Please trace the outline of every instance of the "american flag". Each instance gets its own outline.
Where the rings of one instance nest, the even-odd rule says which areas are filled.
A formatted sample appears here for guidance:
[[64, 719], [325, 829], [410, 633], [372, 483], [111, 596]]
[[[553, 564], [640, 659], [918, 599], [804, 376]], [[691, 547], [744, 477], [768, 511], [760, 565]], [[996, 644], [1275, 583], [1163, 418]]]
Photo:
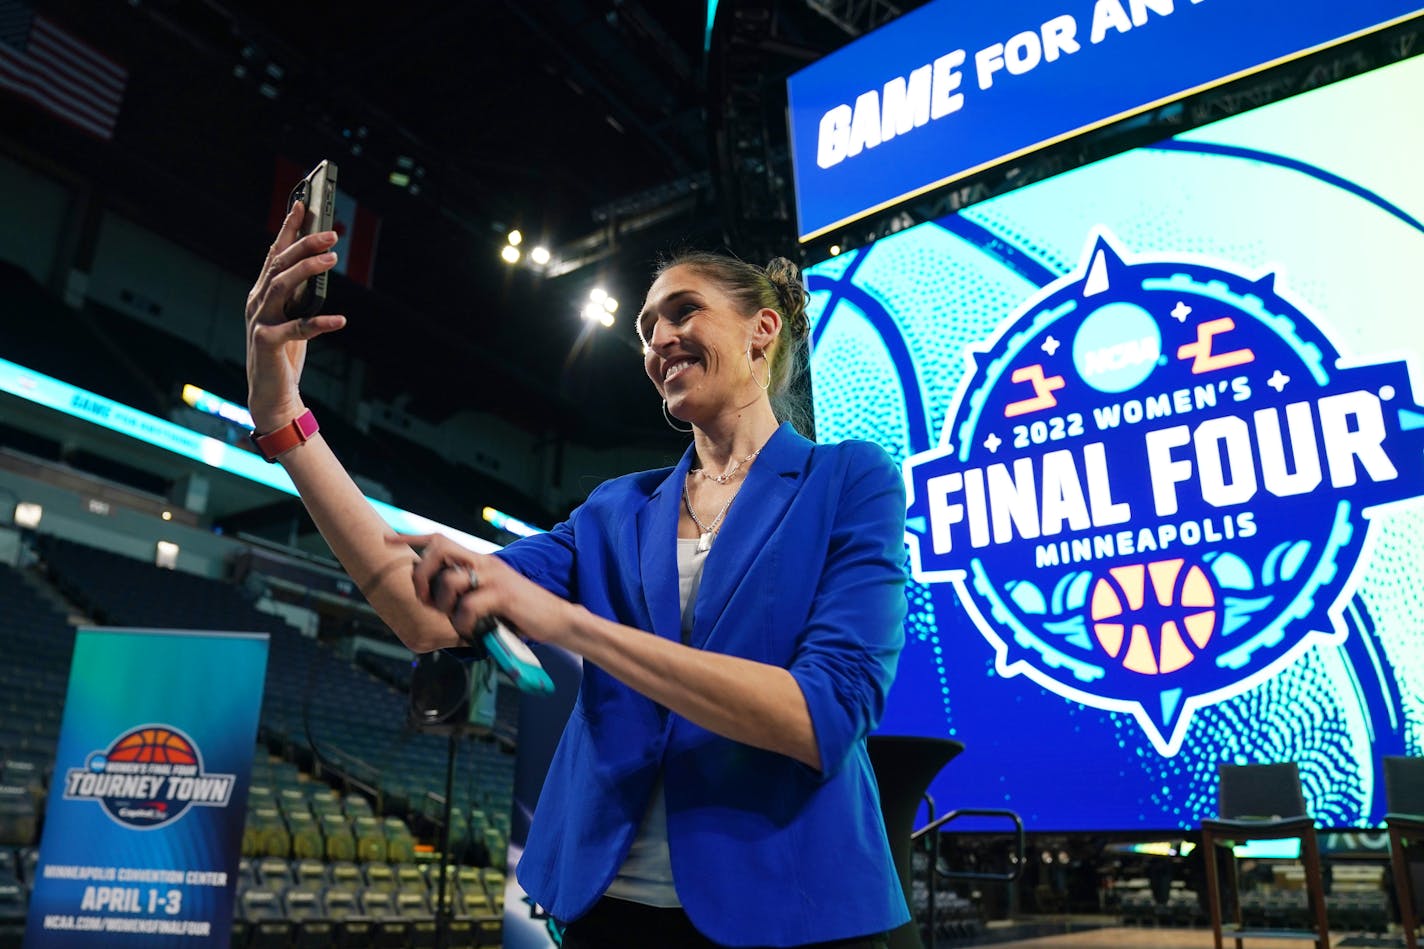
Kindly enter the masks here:
[[87, 132], [107, 141], [112, 138], [128, 76], [126, 69], [19, 0], [0, 0], [0, 90], [7, 90], [35, 104]]

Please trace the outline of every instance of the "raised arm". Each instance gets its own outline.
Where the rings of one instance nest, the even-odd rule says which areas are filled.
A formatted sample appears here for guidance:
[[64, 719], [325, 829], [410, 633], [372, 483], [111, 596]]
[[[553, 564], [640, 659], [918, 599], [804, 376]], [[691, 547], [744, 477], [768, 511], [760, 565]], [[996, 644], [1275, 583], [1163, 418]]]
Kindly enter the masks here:
[[[319, 432], [304, 443], [283, 453], [279, 460], [293, 480], [316, 527], [371, 605], [406, 645], [419, 653], [460, 643], [447, 617], [419, 601], [410, 579], [416, 556], [408, 547], [387, 542], [392, 532], [369, 504]], [[257, 432], [266, 434], [286, 425], [307, 411], [298, 389], [309, 340], [345, 327], [345, 316], [321, 315], [302, 320], [287, 320], [283, 310], [299, 283], [336, 265], [336, 233], [323, 232], [296, 239], [305, 210], [298, 201], [289, 212], [269, 252], [246, 303], [246, 345], [249, 406]]]

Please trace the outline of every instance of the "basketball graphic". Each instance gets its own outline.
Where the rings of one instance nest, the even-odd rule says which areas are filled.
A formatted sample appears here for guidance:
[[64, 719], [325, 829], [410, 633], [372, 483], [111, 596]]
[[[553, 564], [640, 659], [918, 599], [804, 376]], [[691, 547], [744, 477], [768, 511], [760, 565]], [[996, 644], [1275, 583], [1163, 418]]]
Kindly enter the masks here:
[[119, 740], [107, 756], [109, 761], [177, 764], [192, 765], [197, 763], [196, 753], [187, 739], [172, 730], [160, 727], [147, 727], [133, 731]]
[[1206, 572], [1196, 563], [1184, 570], [1184, 558], [1114, 566], [1094, 584], [1089, 606], [1095, 637], [1106, 653], [1129, 671], [1147, 675], [1166, 675], [1187, 667], [1208, 644], [1217, 625], [1217, 597]]

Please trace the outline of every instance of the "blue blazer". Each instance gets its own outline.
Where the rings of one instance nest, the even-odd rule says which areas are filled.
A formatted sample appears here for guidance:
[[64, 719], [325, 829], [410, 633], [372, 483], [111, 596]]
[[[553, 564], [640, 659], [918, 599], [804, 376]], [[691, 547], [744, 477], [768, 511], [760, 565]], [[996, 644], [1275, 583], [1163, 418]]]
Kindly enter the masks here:
[[[822, 770], [718, 736], [660, 706], [590, 663], [585, 663], [579, 695], [547, 775], [517, 876], [529, 895], [556, 918], [571, 921], [587, 912], [615, 877], [644, 814], [660, 770], [664, 778], [668, 840], [676, 892], [693, 924], [712, 940], [729, 945], [796, 945], [891, 930], [909, 918], [890, 852], [864, 740], [881, 716], [905, 634], [904, 486], [885, 451], [867, 441], [815, 446], [784, 424], [763, 447], [709, 552], [695, 607], [691, 646], [787, 667], [804, 692], [819, 747]], [[691, 447], [677, 466], [609, 480], [552, 532], [513, 543], [499, 555], [535, 582], [607, 619], [681, 641], [676, 542], [682, 488], [692, 457]]]

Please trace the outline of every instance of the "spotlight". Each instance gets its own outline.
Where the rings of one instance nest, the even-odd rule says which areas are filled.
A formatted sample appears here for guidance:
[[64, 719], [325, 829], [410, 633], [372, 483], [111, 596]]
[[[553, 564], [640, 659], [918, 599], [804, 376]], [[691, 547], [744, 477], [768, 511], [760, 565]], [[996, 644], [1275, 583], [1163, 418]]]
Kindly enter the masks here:
[[173, 516], [171, 511], [165, 510], [161, 513], [162, 520], [167, 521], [171, 521]]
[[504, 261], [510, 264], [516, 264], [519, 260], [521, 255], [518, 249], [511, 244], [504, 247], [501, 252], [501, 256]]
[[534, 264], [542, 266], [548, 264], [551, 258], [550, 252], [546, 247], [540, 246], [535, 246], [530, 253], [530, 259]]
[[603, 301], [603, 306], [607, 313], [611, 314], [615, 313], [618, 307], [618, 301], [614, 298], [608, 295]]
[[18, 502], [15, 507], [13, 513], [13, 523], [19, 527], [31, 529], [37, 528], [42, 518], [43, 508], [41, 504], [33, 502]]
[[154, 561], [156, 566], [168, 569], [176, 569], [180, 549], [177, 544], [166, 541], [157, 541]]
[[596, 287], [590, 291], [589, 296], [590, 301], [597, 304], [602, 304], [608, 295], [604, 288]]
[[599, 315], [599, 322], [606, 328], [612, 327], [614, 323], [614, 319], [611, 313], [605, 312]]
[[829, 249], [830, 256], [838, 256], [841, 252], [842, 248], [837, 244], [832, 244]]
[[583, 319], [591, 321], [601, 321], [605, 314], [601, 307], [597, 304], [591, 301], [582, 308], [581, 315]]
[[508, 238], [508, 244], [512, 247], [517, 247], [522, 243], [523, 237], [522, 233], [517, 229], [509, 231]]

